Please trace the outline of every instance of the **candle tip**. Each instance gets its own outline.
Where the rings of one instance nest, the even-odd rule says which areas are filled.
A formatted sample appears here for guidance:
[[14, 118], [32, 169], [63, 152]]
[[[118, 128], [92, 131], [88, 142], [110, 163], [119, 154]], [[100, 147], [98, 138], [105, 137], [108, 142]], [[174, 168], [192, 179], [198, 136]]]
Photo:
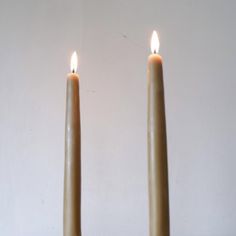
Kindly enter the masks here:
[[75, 50], [71, 57], [71, 71], [72, 73], [76, 73], [78, 64], [78, 57], [76, 52]]
[[151, 50], [153, 54], [157, 54], [159, 50], [160, 44], [157, 32], [154, 30], [152, 35], [151, 42]]

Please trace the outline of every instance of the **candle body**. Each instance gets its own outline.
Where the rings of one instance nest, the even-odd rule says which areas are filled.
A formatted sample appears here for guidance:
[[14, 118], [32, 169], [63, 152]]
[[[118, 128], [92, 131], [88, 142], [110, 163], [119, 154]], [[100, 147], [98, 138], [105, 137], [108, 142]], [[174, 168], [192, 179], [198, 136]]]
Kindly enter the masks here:
[[65, 158], [64, 181], [64, 226], [63, 228], [64, 232], [64, 236], [81, 236], [81, 146], [80, 123], [80, 109], [79, 86], [79, 80], [78, 75], [73, 73], [69, 75], [67, 81], [66, 115], [65, 136]]
[[169, 208], [168, 185], [167, 144], [166, 131], [165, 113], [164, 90], [163, 82], [162, 61], [161, 57], [156, 54], [151, 54], [148, 60], [148, 130], [148, 173], [149, 195], [149, 226], [150, 236], [169, 236]]

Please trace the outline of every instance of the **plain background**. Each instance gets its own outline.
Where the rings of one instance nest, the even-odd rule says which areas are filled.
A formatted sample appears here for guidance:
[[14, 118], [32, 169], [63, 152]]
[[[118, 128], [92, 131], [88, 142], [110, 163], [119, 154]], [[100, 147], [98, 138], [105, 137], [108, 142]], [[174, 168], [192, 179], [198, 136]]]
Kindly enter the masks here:
[[149, 44], [152, 30], [156, 29], [159, 33], [161, 45], [160, 52], [164, 61], [165, 90], [168, 136], [170, 199], [171, 236], [236, 236], [236, 190], [235, 186], [236, 170], [236, 115], [235, 106], [236, 74], [235, 59], [236, 49], [235, 0], [181, 0], [177, 1], [163, 0], [115, 0], [20, 0], [1, 0], [0, 5], [0, 184], [0, 236], [62, 236], [65, 101], [66, 77], [70, 67], [70, 57], [73, 51], [77, 50], [79, 57], [79, 72], [81, 80], [82, 148], [83, 187], [82, 223], [84, 236], [148, 236], [148, 213], [146, 139], [146, 90], [146, 64], [150, 49]]

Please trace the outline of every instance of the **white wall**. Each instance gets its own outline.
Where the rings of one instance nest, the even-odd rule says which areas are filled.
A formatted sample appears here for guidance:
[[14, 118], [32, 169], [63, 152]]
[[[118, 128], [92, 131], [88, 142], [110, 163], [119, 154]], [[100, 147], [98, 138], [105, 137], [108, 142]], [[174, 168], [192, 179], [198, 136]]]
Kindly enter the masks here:
[[0, 5], [0, 137], [0, 235], [9, 236], [62, 236], [63, 178], [64, 152], [64, 124], [66, 75], [69, 71], [70, 54], [76, 49], [79, 55], [79, 71], [81, 82], [83, 196], [83, 236], [148, 236], [146, 136], [146, 63], [149, 52], [149, 40], [153, 29], [157, 29], [160, 35], [161, 51], [164, 61], [169, 156], [171, 228], [172, 236], [236, 236], [236, 190], [235, 185], [236, 149], [235, 145], [236, 135], [236, 101], [235, 97], [236, 83], [236, 71], [235, 66], [236, 42], [235, 14], [236, 4], [235, 0], [181, 0], [177, 1], [163, 0], [119, 0], [92, 0], [1, 0]]

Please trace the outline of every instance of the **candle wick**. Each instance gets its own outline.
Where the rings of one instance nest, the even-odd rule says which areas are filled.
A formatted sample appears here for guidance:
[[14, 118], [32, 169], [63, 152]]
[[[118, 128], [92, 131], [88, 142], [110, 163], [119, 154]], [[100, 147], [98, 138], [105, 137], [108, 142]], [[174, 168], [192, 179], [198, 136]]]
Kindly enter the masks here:
[[154, 54], [156, 54], [156, 50], [154, 50]]
[[72, 73], [75, 73], [75, 70], [73, 68]]

